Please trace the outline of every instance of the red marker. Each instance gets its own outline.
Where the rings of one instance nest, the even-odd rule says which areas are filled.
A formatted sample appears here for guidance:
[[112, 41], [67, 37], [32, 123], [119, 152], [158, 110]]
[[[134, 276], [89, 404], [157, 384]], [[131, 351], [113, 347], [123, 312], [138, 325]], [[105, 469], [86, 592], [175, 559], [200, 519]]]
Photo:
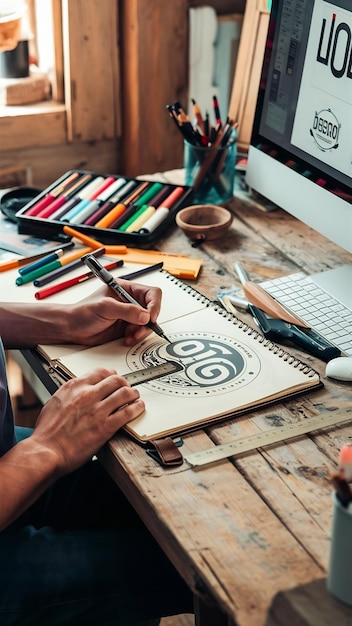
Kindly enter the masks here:
[[[37, 291], [34, 295], [37, 300], [46, 298], [57, 293], [67, 289], [73, 286], [81, 283], [94, 277], [96, 275], [91, 271], [86, 273], [85, 273], [47, 288]], [[103, 267], [107, 270], [113, 269], [117, 267], [121, 267], [124, 263], [123, 260], [117, 260], [106, 265]]]
[[170, 209], [175, 202], [180, 198], [185, 191], [184, 187], [178, 186], [180, 187], [177, 187], [167, 196], [165, 200], [163, 200], [160, 206], [166, 208]]
[[36, 215], [54, 201], [58, 196], [62, 194], [67, 187], [79, 176], [80, 173], [74, 172], [67, 178], [61, 183], [47, 194], [40, 200], [33, 205], [27, 212], [26, 210], [26, 216], [34, 216]]

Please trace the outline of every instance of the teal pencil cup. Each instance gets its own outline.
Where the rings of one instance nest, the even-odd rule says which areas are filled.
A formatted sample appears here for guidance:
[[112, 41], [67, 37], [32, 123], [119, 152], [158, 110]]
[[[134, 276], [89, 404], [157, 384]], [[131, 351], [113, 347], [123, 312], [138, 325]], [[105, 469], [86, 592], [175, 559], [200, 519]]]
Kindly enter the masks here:
[[346, 604], [352, 606], [352, 578], [351, 574], [352, 554], [352, 508], [342, 506], [335, 493], [333, 495], [333, 517], [331, 541], [330, 555], [327, 582], [327, 587], [330, 593]]
[[233, 131], [232, 135], [225, 146], [205, 146], [194, 145], [185, 140], [184, 143], [184, 154], [185, 184], [193, 188], [193, 200], [194, 204], [214, 204], [219, 205], [232, 199], [234, 194], [235, 170], [237, 147], [237, 132]]

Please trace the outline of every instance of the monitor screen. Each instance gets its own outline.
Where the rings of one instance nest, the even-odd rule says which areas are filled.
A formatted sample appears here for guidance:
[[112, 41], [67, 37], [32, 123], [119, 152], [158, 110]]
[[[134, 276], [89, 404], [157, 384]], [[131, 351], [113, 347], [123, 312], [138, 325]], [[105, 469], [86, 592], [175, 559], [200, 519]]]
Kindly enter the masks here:
[[251, 143], [248, 156], [247, 182], [250, 187], [292, 214], [348, 251], [352, 253], [352, 0], [273, 0]]

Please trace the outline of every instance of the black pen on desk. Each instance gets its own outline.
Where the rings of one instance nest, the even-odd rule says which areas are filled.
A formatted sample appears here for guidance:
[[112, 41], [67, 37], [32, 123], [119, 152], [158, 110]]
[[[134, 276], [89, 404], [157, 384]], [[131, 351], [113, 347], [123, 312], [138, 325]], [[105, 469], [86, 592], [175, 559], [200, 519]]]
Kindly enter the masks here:
[[163, 265], [163, 262], [160, 262], [150, 266], [146, 266], [140, 269], [130, 273], [119, 276], [119, 278], [121, 278], [127, 280], [134, 280], [134, 279], [151, 272], [154, 271], [162, 269]]
[[[107, 285], [119, 296], [122, 301], [137, 305], [143, 309], [142, 305], [131, 296], [115, 279], [100, 263], [93, 255], [89, 254], [83, 257], [83, 261], [98, 278]], [[155, 322], [150, 321], [147, 325], [150, 328], [159, 336], [169, 342], [169, 340], [164, 333], [160, 326]]]

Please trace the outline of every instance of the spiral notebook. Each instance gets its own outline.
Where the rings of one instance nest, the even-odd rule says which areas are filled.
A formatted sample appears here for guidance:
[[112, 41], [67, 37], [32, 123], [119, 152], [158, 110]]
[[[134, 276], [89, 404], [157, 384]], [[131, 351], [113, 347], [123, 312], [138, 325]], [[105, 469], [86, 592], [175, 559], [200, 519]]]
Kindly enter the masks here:
[[62, 356], [56, 348], [55, 359], [51, 364], [68, 377], [79, 376], [99, 366], [114, 368], [122, 375], [170, 360], [181, 362], [182, 370], [138, 386], [147, 409], [142, 415], [125, 426], [125, 430], [135, 439], [144, 445], [149, 440], [184, 433], [216, 422], [225, 418], [234, 417], [270, 403], [322, 386], [318, 373], [311, 368], [265, 338], [258, 332], [217, 304], [209, 300], [193, 288], [163, 270], [148, 275], [138, 282], [160, 286], [163, 294], [161, 311], [158, 320], [170, 342], [169, 344], [154, 333], [132, 347], [126, 347], [121, 339], [93, 348], [74, 350], [69, 355], [67, 345]]

